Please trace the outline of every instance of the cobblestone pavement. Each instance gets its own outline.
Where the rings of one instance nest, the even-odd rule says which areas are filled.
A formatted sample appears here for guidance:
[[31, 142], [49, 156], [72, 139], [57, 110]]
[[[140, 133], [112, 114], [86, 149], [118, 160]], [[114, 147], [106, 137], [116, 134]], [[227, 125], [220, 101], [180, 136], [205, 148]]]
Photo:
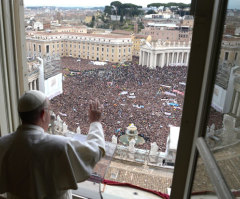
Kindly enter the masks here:
[[119, 161], [112, 161], [108, 170], [105, 176], [105, 179], [111, 180], [119, 182], [124, 182], [139, 186], [145, 188], [153, 190], [162, 192], [163, 193], [167, 193], [167, 189], [171, 186], [172, 181], [173, 171], [170, 171], [151, 168], [145, 165], [141, 165], [130, 163], [123, 162]]
[[[239, 190], [240, 188], [240, 143], [239, 143], [232, 146], [227, 147], [214, 152], [214, 156], [221, 171], [230, 189]], [[205, 169], [205, 167], [202, 160], [200, 158], [197, 165], [196, 173], [194, 181], [193, 192], [206, 191], [213, 191], [214, 189], [212, 184]]]
[[[171, 186], [173, 174], [173, 171], [162, 170], [158, 169], [151, 168], [145, 165], [141, 165], [136, 163], [125, 162], [127, 161], [112, 160], [110, 165], [105, 176], [105, 179], [111, 180], [119, 182], [125, 182], [129, 183], [145, 188], [162, 192], [167, 194], [167, 189]], [[228, 185], [231, 189], [238, 190], [240, 189], [240, 143], [227, 147], [214, 152], [214, 156], [222, 173], [226, 180]], [[199, 159], [196, 170], [195, 178], [194, 179], [193, 192], [210, 191], [214, 191], [214, 187], [209, 178], [204, 165], [202, 159]]]

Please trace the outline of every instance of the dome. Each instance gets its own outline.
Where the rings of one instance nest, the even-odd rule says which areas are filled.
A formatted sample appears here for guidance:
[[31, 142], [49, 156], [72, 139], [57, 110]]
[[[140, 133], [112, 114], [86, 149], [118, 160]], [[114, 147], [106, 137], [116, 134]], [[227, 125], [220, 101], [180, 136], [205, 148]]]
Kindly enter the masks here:
[[146, 40], [146, 41], [150, 43], [152, 40], [152, 39], [151, 35], [149, 35]]

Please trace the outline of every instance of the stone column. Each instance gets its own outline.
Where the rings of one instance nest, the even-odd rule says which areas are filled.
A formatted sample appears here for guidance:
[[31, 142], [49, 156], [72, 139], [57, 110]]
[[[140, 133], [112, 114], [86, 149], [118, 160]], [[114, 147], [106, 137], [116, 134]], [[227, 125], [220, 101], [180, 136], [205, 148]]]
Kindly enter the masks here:
[[176, 53], [172, 52], [172, 56], [171, 61], [172, 65], [174, 62], [174, 54]]
[[149, 53], [150, 59], [150, 65], [149, 63], [150, 68], [153, 68], [153, 53], [151, 53], [153, 52]]
[[170, 53], [168, 51], [167, 56], [167, 67], [169, 64]]
[[157, 54], [154, 54], [154, 60], [153, 64], [154, 68], [156, 68], [157, 58]]
[[37, 85], [36, 80], [32, 81], [34, 82], [34, 89], [37, 90]]
[[145, 62], [147, 68], [148, 62], [148, 52], [145, 52]]
[[164, 67], [165, 54], [166, 53], [162, 53], [162, 61], [161, 59], [162, 63], [161, 61], [161, 67]]
[[41, 63], [39, 69], [39, 78], [38, 76], [39, 84], [39, 90], [43, 92], [44, 93], [45, 92], [44, 79], [44, 70], [43, 63], [43, 59], [39, 58], [37, 59], [39, 59]]
[[184, 52], [183, 55], [183, 65], [186, 65], [186, 57], [185, 59], [186, 55], [186, 52]]
[[149, 67], [149, 62], [150, 54], [151, 53], [147, 52], [147, 62], [146, 66]]
[[187, 54], [186, 65], [188, 65], [189, 61], [189, 53], [190, 55], [189, 51]]
[[238, 107], [236, 116], [239, 117], [240, 115], [240, 106], [239, 102], [240, 104], [239, 99], [237, 103], [238, 105]]
[[37, 90], [39, 90], [39, 81], [37, 77], [36, 82], [37, 86]]
[[145, 62], [145, 52], [143, 50], [142, 54], [143, 58], [142, 59], [142, 66], [144, 66]]
[[32, 88], [32, 82], [30, 82], [30, 90], [34, 90]]
[[166, 64], [167, 66], [168, 64], [168, 53], [167, 51], [165, 55], [166, 61], [165, 60]]
[[237, 109], [239, 101], [239, 93], [237, 90], [236, 93], [234, 100], [234, 104], [232, 109], [232, 113], [235, 115], [236, 115], [238, 107]]
[[148, 52], [146, 52], [146, 67], [148, 67], [148, 58], [149, 60], [148, 56]]
[[183, 61], [184, 61], [183, 57], [184, 59], [184, 52], [182, 52], [181, 63], [183, 65], [184, 65]]
[[139, 65], [142, 65], [142, 62], [141, 64], [142, 60], [142, 50], [140, 50], [139, 59]]
[[177, 52], [177, 57], [176, 64], [178, 64], [179, 54], [179, 52]]

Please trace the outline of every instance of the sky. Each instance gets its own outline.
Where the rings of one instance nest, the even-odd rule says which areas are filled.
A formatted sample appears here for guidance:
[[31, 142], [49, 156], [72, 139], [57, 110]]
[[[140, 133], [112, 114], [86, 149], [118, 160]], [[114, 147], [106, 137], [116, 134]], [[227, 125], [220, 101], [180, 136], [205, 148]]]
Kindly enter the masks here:
[[[24, 5], [27, 6], [50, 6], [69, 7], [96, 7], [100, 6], [103, 7], [107, 5], [110, 5], [111, 2], [116, 1], [114, 0], [68, 0], [24, 0]], [[178, 2], [185, 3], [191, 3], [191, 0], [140, 0], [142, 1], [136, 0], [118, 0], [122, 3], [131, 3], [145, 7], [149, 4], [152, 3], [162, 3], [175, 2], [180, 3]], [[237, 8], [235, 9], [240, 9], [240, 0], [229, 0], [229, 3], [228, 8], [232, 9]]]
[[[70, 7], [96, 7], [100, 6], [103, 7], [107, 5], [110, 5], [111, 2], [116, 1], [114, 0], [71, 0], [24, 0], [24, 5], [27, 6], [51, 6]], [[175, 2], [179, 3], [180, 2], [185, 3], [189, 3], [192, 1], [190, 0], [170, 0], [172, 1], [166, 0], [140, 0], [142, 1], [136, 0], [118, 0], [122, 3], [131, 3], [145, 7], [149, 4], [152, 3], [162, 3]]]

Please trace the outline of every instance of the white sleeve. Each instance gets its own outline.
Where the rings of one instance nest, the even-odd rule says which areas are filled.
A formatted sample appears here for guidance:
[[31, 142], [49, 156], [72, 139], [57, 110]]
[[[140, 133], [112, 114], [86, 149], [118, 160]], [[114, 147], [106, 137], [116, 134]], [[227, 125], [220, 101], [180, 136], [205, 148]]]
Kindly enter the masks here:
[[100, 122], [94, 122], [90, 124], [89, 132], [87, 137], [87, 141], [91, 142], [90, 141], [92, 140], [97, 143], [100, 149], [103, 154], [102, 154], [104, 157], [105, 153], [105, 143], [104, 134], [102, 126]]
[[94, 122], [90, 124], [90, 127], [89, 132], [85, 142], [81, 142], [77, 140], [73, 139], [70, 139], [67, 147], [67, 151], [66, 152], [68, 157], [68, 161], [70, 164], [76, 180], [79, 182], [84, 180], [88, 178], [92, 172], [93, 169], [96, 164], [102, 157], [105, 153], [105, 143], [103, 130], [102, 126], [100, 122]]

